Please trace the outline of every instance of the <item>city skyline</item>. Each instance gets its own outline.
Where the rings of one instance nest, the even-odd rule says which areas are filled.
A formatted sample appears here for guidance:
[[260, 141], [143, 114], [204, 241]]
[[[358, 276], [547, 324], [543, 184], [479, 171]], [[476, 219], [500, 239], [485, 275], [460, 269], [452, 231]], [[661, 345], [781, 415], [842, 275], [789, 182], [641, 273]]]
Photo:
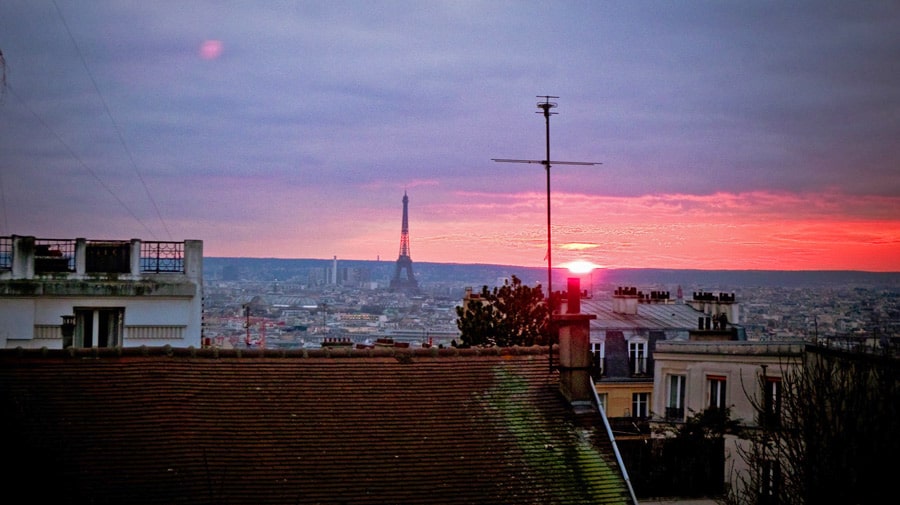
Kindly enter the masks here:
[[551, 159], [602, 162], [597, 167], [552, 167], [553, 266], [580, 259], [610, 268], [900, 271], [900, 76], [893, 70], [900, 56], [900, 5], [870, 2], [728, 3], [706, 2], [563, 2], [550, 7], [539, 2], [302, 2], [265, 6], [210, 2], [90, 3], [12, 0], [0, 6], [0, 49], [5, 63], [0, 108], [0, 235], [203, 240], [206, 256], [396, 260], [400, 244], [402, 196], [409, 195], [409, 251], [413, 262], [484, 263], [546, 267], [546, 186], [542, 166], [493, 163], [492, 158], [543, 159], [545, 142], [539, 95], [559, 95], [550, 123]]

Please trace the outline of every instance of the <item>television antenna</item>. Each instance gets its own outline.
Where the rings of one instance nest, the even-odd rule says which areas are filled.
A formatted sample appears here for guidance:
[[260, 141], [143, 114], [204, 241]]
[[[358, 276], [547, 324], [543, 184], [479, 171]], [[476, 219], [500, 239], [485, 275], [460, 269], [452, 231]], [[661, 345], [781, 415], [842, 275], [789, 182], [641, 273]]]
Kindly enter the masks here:
[[538, 113], [544, 115], [546, 136], [546, 156], [543, 160], [509, 159], [492, 158], [496, 162], [515, 163], [540, 164], [544, 166], [546, 174], [547, 200], [547, 250], [546, 254], [547, 262], [547, 301], [551, 314], [553, 309], [551, 300], [552, 292], [552, 251], [551, 228], [550, 169], [552, 165], [570, 165], [593, 166], [603, 164], [599, 162], [561, 161], [551, 161], [550, 154], [550, 116], [559, 114], [550, 110], [557, 107], [557, 103], [552, 100], [560, 97], [547, 95], [537, 95], [543, 100], [537, 103]]

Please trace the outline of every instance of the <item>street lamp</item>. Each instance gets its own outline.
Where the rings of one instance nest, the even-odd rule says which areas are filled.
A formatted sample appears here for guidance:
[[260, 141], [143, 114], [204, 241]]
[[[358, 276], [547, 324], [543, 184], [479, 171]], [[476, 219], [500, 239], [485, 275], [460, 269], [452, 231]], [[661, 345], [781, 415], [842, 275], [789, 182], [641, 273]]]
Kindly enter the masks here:
[[74, 315], [61, 315], [62, 321], [61, 328], [63, 339], [62, 347], [65, 349], [73, 346], [73, 338], [76, 325]]

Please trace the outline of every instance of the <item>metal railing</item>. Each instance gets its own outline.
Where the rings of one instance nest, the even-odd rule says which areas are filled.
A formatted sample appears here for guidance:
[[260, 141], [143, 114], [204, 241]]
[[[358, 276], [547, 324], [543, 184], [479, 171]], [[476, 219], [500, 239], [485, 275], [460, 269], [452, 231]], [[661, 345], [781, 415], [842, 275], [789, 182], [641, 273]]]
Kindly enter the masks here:
[[140, 269], [142, 273], [184, 273], [185, 269], [184, 258], [184, 242], [176, 242], [152, 241], [152, 242], [141, 242], [140, 265]]
[[12, 262], [13, 254], [12, 247], [13, 239], [9, 236], [2, 236], [0, 239], [0, 270], [12, 270]]
[[35, 273], [75, 272], [75, 251], [76, 241], [71, 239], [35, 239], [34, 246], [35, 255], [34, 258], [34, 269]]
[[684, 420], [685, 410], [683, 406], [681, 407], [665, 407], [665, 420]]
[[85, 257], [85, 268], [87, 273], [130, 273], [131, 244], [128, 241], [92, 240], [86, 242]]

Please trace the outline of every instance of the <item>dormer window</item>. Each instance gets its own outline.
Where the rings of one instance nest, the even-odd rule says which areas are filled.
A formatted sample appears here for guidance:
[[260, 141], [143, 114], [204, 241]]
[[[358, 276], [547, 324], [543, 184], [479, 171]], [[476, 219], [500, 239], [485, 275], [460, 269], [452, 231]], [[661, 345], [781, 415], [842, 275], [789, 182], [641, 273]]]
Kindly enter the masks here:
[[647, 342], [643, 341], [631, 341], [628, 343], [629, 353], [629, 362], [632, 375], [646, 375], [647, 371], [648, 355]]

